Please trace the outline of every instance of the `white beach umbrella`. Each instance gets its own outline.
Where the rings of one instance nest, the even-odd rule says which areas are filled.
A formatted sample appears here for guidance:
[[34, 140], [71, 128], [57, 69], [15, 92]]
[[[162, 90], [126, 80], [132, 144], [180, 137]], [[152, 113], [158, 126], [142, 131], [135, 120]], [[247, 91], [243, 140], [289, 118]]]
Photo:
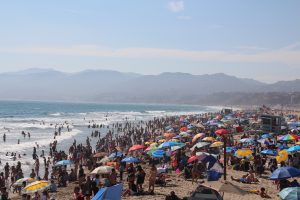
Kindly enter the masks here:
[[101, 166], [99, 167], [98, 167], [91, 172], [91, 174], [110, 174], [114, 168], [110, 166]]

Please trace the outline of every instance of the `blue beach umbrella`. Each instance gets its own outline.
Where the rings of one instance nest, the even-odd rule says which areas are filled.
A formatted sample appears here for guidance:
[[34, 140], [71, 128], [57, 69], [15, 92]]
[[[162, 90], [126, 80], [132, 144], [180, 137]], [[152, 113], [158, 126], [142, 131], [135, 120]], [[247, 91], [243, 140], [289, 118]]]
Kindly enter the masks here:
[[230, 152], [235, 151], [235, 148], [233, 147], [226, 147], [226, 152], [228, 153], [232, 153]]
[[289, 149], [290, 148], [286, 145], [282, 144], [278, 144], [277, 147], [281, 150], [285, 149]]
[[300, 187], [289, 187], [284, 189], [279, 193], [279, 197], [280, 196], [282, 200], [296, 200], [300, 199]]
[[122, 157], [124, 155], [120, 152], [116, 152], [112, 153], [109, 157], [110, 158]]
[[56, 161], [55, 166], [64, 166], [74, 164], [74, 162], [70, 160], [62, 160], [57, 162]]
[[122, 158], [122, 162], [131, 163], [136, 163], [140, 162], [139, 159], [132, 157], [127, 157], [123, 159]]
[[152, 152], [152, 156], [156, 158], [163, 158], [165, 154], [165, 151], [161, 150], [157, 150]]
[[245, 139], [241, 139], [240, 142], [243, 143], [254, 143], [254, 140], [250, 138], [243, 138]]
[[289, 147], [291, 148], [287, 149], [287, 153], [288, 152], [300, 151], [300, 146], [298, 145], [297, 146]]
[[273, 136], [268, 133], [266, 134], [261, 135], [261, 138], [264, 139], [271, 138]]
[[292, 167], [283, 167], [276, 169], [269, 178], [271, 180], [280, 180], [287, 179], [292, 177], [296, 177], [300, 176], [300, 170], [296, 168]]
[[159, 149], [164, 148], [169, 148], [173, 146], [179, 146], [184, 144], [182, 143], [180, 143], [172, 141], [169, 141], [165, 142], [158, 146]]
[[276, 156], [277, 156], [277, 152], [273, 150], [269, 149], [261, 151], [261, 154], [265, 155]]

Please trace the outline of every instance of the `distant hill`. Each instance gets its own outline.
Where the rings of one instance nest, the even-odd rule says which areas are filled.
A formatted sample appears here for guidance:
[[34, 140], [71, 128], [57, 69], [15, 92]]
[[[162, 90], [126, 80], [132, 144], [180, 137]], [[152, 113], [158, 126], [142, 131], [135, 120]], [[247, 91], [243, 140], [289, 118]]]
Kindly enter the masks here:
[[[282, 102], [287, 103], [281, 95], [290, 92], [300, 92], [300, 80], [290, 81], [282, 81], [272, 84], [267, 84], [251, 79], [243, 79], [221, 73], [207, 75], [194, 75], [186, 73], [164, 73], [157, 75], [144, 75], [133, 73], [123, 73], [115, 71], [103, 70], [88, 70], [76, 73], [66, 73], [50, 69], [29, 69], [24, 71], [5, 73], [0, 74], [0, 99], [41, 100], [83, 101], [103, 102], [144, 103], [176, 103], [199, 104], [230, 104], [247, 104], [252, 103], [258, 104], [263, 101], [263, 97], [269, 96], [267, 101], [274, 103]], [[273, 101], [270, 97], [276, 93], [280, 96], [279, 101]]]

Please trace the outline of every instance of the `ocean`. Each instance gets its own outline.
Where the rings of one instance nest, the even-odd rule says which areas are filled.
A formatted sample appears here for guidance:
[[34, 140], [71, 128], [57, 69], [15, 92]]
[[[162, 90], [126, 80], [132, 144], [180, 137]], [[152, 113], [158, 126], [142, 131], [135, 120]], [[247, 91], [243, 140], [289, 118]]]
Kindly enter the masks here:
[[[67, 150], [76, 138], [77, 143], [84, 142], [88, 136], [90, 136], [93, 129], [88, 129], [89, 122], [92, 123], [108, 125], [118, 122], [124, 122], [124, 120], [132, 121], [149, 120], [155, 117], [159, 117], [184, 114], [198, 114], [206, 112], [212, 112], [221, 109], [217, 107], [210, 107], [187, 105], [161, 105], [139, 104], [107, 104], [85, 103], [40, 102], [34, 101], [0, 101], [0, 158], [3, 166], [7, 162], [11, 165], [16, 164], [13, 159], [10, 153], [15, 152], [21, 155], [21, 159], [16, 160], [22, 162], [24, 172], [28, 172], [33, 167], [34, 162], [32, 158], [33, 147], [38, 144], [37, 154], [40, 155], [43, 149], [48, 156], [49, 144], [54, 140], [55, 124], [63, 125], [66, 121], [71, 129], [68, 132], [65, 124], [61, 135], [56, 137], [58, 144], [58, 149]], [[105, 128], [99, 129], [102, 135], [106, 133], [109, 129]], [[23, 137], [22, 130], [26, 133], [30, 132], [31, 137]], [[6, 142], [2, 141], [4, 133], [6, 136]], [[92, 139], [91, 142], [93, 146], [97, 141]]]

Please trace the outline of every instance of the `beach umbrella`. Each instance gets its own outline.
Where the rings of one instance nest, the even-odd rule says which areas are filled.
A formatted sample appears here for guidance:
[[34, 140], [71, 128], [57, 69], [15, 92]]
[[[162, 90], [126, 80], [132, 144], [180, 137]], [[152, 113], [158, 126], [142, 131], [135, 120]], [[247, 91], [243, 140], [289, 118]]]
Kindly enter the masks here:
[[237, 186], [231, 183], [226, 181], [226, 182], [222, 184], [219, 190], [219, 192], [230, 193], [241, 195], [245, 195], [246, 193], [246, 192]]
[[243, 143], [254, 143], [254, 140], [251, 138], [243, 138], [245, 139], [241, 139], [240, 142]]
[[55, 166], [64, 166], [74, 164], [74, 162], [70, 160], [62, 160], [57, 162], [56, 161]]
[[184, 147], [186, 145], [181, 145], [179, 146], [171, 146], [171, 151], [175, 151], [180, 149]]
[[106, 157], [103, 158], [99, 161], [96, 163], [105, 163], [111, 161], [111, 158], [110, 158], [106, 156]]
[[199, 133], [195, 135], [192, 140], [193, 143], [197, 141], [199, 139], [204, 137], [206, 135], [203, 133]]
[[184, 144], [182, 143], [172, 141], [168, 141], [166, 142], [165, 142], [158, 146], [159, 149], [164, 148], [170, 148], [172, 146], [179, 146]]
[[133, 146], [129, 148], [129, 152], [140, 150], [145, 148], [145, 146], [144, 145], [136, 144], [138, 145], [133, 145]]
[[286, 150], [282, 150], [278, 152], [278, 156], [276, 156], [277, 163], [278, 161], [279, 163], [287, 160], [288, 158], [288, 152]]
[[25, 178], [18, 179], [13, 185], [17, 186], [21, 186], [25, 180], [26, 184], [31, 183], [37, 180], [34, 179], [29, 177], [25, 177]]
[[216, 141], [216, 139], [212, 137], [206, 137], [201, 140], [203, 141], [207, 141], [212, 142]]
[[193, 162], [199, 159], [199, 156], [194, 155], [196, 156], [192, 156], [188, 159], [188, 163], [189, 163]]
[[105, 152], [99, 152], [93, 155], [94, 158], [98, 158], [102, 157], [107, 156], [107, 153]]
[[277, 156], [277, 152], [273, 150], [269, 149], [261, 151], [261, 154], [265, 155], [276, 156]]
[[256, 141], [262, 144], [267, 144], [268, 146], [269, 142], [267, 139], [260, 139]]
[[169, 139], [175, 137], [177, 135], [173, 133], [166, 133], [165, 132], [164, 137]]
[[151, 148], [147, 153], [148, 155], [152, 155], [152, 152], [158, 149], [159, 148], [155, 146]]
[[136, 163], [140, 162], [139, 159], [132, 157], [127, 157], [121, 160], [123, 161], [120, 162], [132, 163]]
[[160, 143], [166, 142], [166, 140], [165, 139], [161, 139], [157, 142]]
[[235, 156], [239, 158], [249, 157], [253, 155], [252, 154], [253, 152], [249, 149], [240, 149], [235, 152]]
[[202, 148], [211, 144], [207, 142], [198, 142], [198, 143], [194, 145], [191, 149], [193, 152], [195, 148]]
[[180, 129], [181, 132], [185, 132], [189, 129], [187, 127], [183, 127], [181, 128]]
[[233, 147], [226, 147], [226, 152], [229, 153], [230, 153], [235, 150]]
[[287, 148], [287, 152], [289, 152], [300, 151], [300, 146], [296, 145], [297, 146], [290, 147], [288, 150]]
[[180, 136], [185, 137], [189, 137], [190, 135], [190, 134], [186, 132], [183, 132], [179, 133]]
[[280, 196], [282, 200], [296, 200], [300, 199], [300, 187], [287, 187], [289, 188], [285, 188], [279, 193], [279, 197]]
[[152, 152], [152, 156], [156, 158], [163, 158], [165, 154], [165, 151], [161, 150], [156, 150]]
[[298, 138], [291, 134], [286, 134], [288, 135], [285, 135], [279, 139], [282, 141], [291, 141], [299, 139]]
[[269, 178], [271, 180], [278, 180], [287, 179], [292, 177], [296, 177], [300, 176], [300, 170], [296, 168], [292, 167], [283, 167], [276, 169]]
[[277, 156], [277, 152], [273, 150], [269, 149], [267, 149], [260, 152], [260, 153], [264, 155]]
[[225, 143], [221, 142], [217, 141], [219, 142], [214, 142], [214, 143], [209, 146], [211, 147], [220, 147], [224, 145], [224, 144]]
[[217, 135], [225, 135], [229, 134], [229, 131], [225, 129], [220, 129], [215, 132]]
[[35, 193], [36, 192], [47, 189], [50, 185], [48, 181], [37, 181], [33, 182], [28, 185], [24, 188], [22, 189], [22, 193], [25, 194]]
[[124, 155], [120, 152], [116, 152], [112, 153], [109, 157], [110, 158], [122, 157]]
[[268, 133], [266, 134], [261, 135], [261, 138], [264, 139], [271, 138], [273, 136]]
[[281, 150], [285, 149], [289, 149], [289, 147], [283, 144], [277, 144], [277, 148], [279, 148]]
[[109, 174], [113, 171], [111, 170], [114, 169], [114, 167], [108, 166], [101, 166], [96, 168], [90, 173], [93, 174]]

